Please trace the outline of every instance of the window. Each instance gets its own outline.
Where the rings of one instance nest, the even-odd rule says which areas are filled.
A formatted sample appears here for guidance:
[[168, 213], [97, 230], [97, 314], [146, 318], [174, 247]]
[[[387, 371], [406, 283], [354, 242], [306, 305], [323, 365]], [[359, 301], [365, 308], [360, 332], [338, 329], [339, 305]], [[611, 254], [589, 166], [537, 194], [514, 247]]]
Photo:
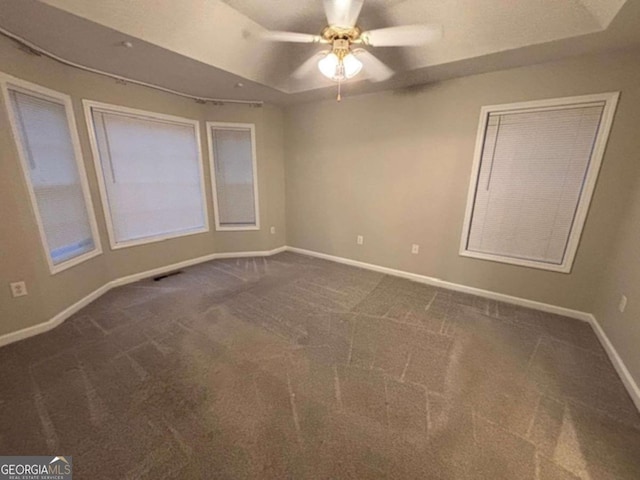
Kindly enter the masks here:
[[146, 112], [93, 102], [85, 101], [85, 109], [112, 248], [119, 248], [208, 231], [208, 218], [205, 197], [198, 122], [182, 118]]
[[2, 88], [24, 175], [51, 273], [56, 273], [100, 254], [101, 248], [81, 154], [70, 97], [5, 75], [0, 75]]
[[618, 98], [618, 92], [508, 105], [483, 107], [482, 111], [461, 246], [460, 255], [562, 272], [570, 272], [597, 177]]
[[208, 122], [207, 126], [210, 151], [212, 178], [216, 224], [216, 229], [224, 231], [239, 230], [259, 230], [259, 210], [257, 180], [255, 144], [255, 130], [253, 124], [218, 123]]

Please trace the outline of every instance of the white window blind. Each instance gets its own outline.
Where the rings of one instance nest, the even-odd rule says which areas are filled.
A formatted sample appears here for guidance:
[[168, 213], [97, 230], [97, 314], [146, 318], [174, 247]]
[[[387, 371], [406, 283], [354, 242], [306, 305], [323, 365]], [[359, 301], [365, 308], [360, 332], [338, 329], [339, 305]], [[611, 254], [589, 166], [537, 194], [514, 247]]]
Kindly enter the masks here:
[[258, 227], [256, 176], [253, 139], [253, 125], [230, 127], [212, 124], [210, 128], [210, 137], [212, 145], [213, 175], [215, 184], [217, 224], [219, 229], [245, 229]]
[[113, 246], [150, 241], [204, 231], [207, 227], [201, 165], [197, 132], [197, 122], [183, 122], [93, 107], [91, 113], [110, 221]]
[[[585, 193], [591, 171], [594, 183], [597, 169], [591, 168], [606, 105], [606, 100], [593, 102], [489, 112], [484, 125], [484, 134], [473, 192], [473, 198], [463, 248], [466, 253], [477, 253], [479, 257], [535, 265], [565, 266], [572, 256], [572, 236], [579, 235], [583, 224], [575, 225], [582, 202], [589, 203], [591, 192]], [[577, 237], [573, 245], [577, 249]]]
[[27, 93], [9, 88], [9, 94], [13, 110], [13, 116], [24, 159], [26, 173], [36, 205], [41, 230], [44, 235], [51, 266], [60, 266], [66, 262], [96, 250], [96, 243], [87, 205], [84, 187], [81, 179], [64, 102]]

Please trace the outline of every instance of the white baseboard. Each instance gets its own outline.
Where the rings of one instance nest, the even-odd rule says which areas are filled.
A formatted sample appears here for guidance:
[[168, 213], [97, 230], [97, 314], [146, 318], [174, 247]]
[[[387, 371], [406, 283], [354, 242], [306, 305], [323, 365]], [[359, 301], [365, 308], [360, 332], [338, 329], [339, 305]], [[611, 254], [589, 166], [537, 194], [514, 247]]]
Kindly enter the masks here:
[[75, 313], [107, 292], [112, 288], [109, 283], [97, 289], [45, 322], [0, 336], [0, 347], [46, 332], [58, 326]]
[[599, 340], [609, 357], [618, 374], [625, 386], [631, 398], [639, 411], [640, 411], [640, 388], [627, 368], [624, 362], [611, 342], [595, 316], [591, 315], [590, 322]]
[[422, 283], [447, 289], [479, 296], [525, 307], [578, 319], [587, 322], [591, 322], [591, 316], [589, 313], [545, 303], [482, 289], [454, 283], [423, 275], [358, 261], [346, 258], [294, 247], [287, 247], [288, 251], [324, 259], [344, 264], [403, 278]]
[[213, 260], [220, 259], [258, 257], [262, 257], [271, 256], [286, 250], [286, 245], [272, 250], [263, 251], [226, 252], [222, 253], [215, 253], [156, 268], [154, 269], [130, 275], [113, 280], [109, 284], [111, 288], [136, 282], [148, 278], [153, 277], [177, 270]]
[[283, 246], [272, 250], [216, 253], [195, 258], [150, 270], [130, 275], [113, 280], [100, 287], [45, 322], [12, 332], [0, 336], [0, 347], [46, 332], [58, 326], [75, 313], [112, 289], [116, 287], [136, 282], [143, 279], [152, 277], [198, 264], [217, 259], [256, 257], [266, 257], [285, 251], [287, 247]]

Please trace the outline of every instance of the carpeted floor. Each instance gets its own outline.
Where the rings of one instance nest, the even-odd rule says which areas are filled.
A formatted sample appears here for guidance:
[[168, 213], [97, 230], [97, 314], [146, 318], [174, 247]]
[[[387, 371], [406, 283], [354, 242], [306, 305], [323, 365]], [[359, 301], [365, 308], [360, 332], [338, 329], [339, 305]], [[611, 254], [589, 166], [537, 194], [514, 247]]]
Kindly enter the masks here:
[[149, 280], [113, 290], [50, 332], [0, 349], [0, 455], [72, 455], [76, 478], [275, 479], [419, 478], [424, 479], [640, 479], [640, 417], [588, 324], [295, 254], [285, 253], [273, 257], [208, 262], [157, 282]]

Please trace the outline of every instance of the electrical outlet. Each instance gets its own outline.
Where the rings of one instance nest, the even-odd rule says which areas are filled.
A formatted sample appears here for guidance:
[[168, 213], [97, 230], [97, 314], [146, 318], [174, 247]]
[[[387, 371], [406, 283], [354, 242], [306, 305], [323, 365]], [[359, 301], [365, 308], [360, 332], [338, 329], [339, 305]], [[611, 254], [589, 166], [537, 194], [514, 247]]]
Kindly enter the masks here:
[[362, 235], [358, 235], [357, 238], [357, 244], [359, 245], [363, 245], [364, 241], [364, 237]]
[[625, 295], [621, 295], [621, 297], [619, 303], [618, 308], [621, 313], [623, 313], [626, 307], [627, 303], [627, 298]]
[[27, 295], [27, 291], [26, 284], [23, 280], [19, 282], [14, 282], [10, 283], [11, 292], [13, 297], [19, 297]]
[[412, 244], [411, 251], [412, 254], [418, 254], [419, 252], [419, 245], [417, 244]]
[[275, 226], [271, 226], [270, 228], [270, 232], [271, 234], [275, 234], [276, 232], [276, 228]]

